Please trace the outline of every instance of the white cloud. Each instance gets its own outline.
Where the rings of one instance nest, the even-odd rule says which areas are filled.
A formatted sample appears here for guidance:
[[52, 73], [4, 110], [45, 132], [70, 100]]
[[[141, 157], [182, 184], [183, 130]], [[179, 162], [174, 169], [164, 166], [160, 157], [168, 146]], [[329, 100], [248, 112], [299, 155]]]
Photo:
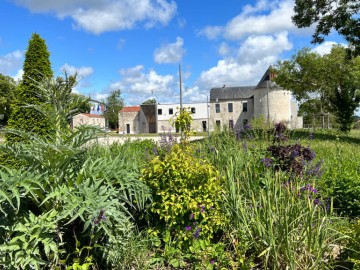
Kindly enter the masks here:
[[183, 39], [179, 37], [177, 37], [175, 43], [171, 43], [162, 45], [161, 47], [156, 49], [154, 52], [154, 61], [159, 64], [172, 63], [180, 63], [185, 53], [185, 51], [183, 47], [184, 43]]
[[219, 26], [207, 26], [204, 28], [197, 32], [199, 33], [197, 34], [205, 36], [209, 39], [212, 40], [218, 38], [223, 32], [223, 27]]
[[223, 42], [222, 42], [219, 47], [218, 49], [218, 53], [222, 56], [226, 56], [229, 55], [232, 49], [227, 43]]
[[248, 37], [239, 48], [236, 54], [224, 58], [218, 61], [217, 65], [205, 71], [203, 71], [197, 81], [197, 85], [204, 91], [208, 91], [210, 88], [223, 86], [224, 84], [228, 86], [233, 86], [256, 85], [265, 71], [270, 65], [275, 63], [279, 57], [283, 52], [291, 49], [292, 45], [288, 40], [287, 33], [283, 32], [272, 36], [273, 35], [252, 36]]
[[250, 35], [257, 35], [272, 34], [283, 31], [301, 33], [309, 33], [313, 31], [313, 27], [302, 29], [298, 29], [292, 22], [291, 18], [294, 13], [293, 9], [294, 5], [294, 0], [257, 0], [254, 5], [245, 5], [239, 15], [236, 16], [230, 20], [223, 26], [207, 26], [197, 33], [203, 35], [210, 39], [215, 39], [221, 35], [225, 38], [231, 40], [239, 40]]
[[19, 69], [16, 73], [14, 77], [13, 75], [13, 79], [16, 81], [22, 80], [23, 75], [24, 73], [23, 69]]
[[292, 43], [288, 40], [288, 36], [287, 32], [284, 32], [273, 35], [251, 36], [246, 39], [239, 49], [238, 56], [238, 62], [252, 63], [256, 62], [262, 59], [270, 58], [269, 61], [276, 61], [278, 56], [284, 51], [288, 51], [288, 50], [292, 49]]
[[37, 0], [27, 1], [29, 0], [12, 0], [16, 3], [29, 9], [34, 12], [40, 12], [45, 13], [50, 12], [55, 13], [59, 18], [70, 17], [75, 21], [74, 27], [83, 29], [92, 33], [99, 34], [104, 32], [128, 29], [132, 29], [141, 23], [147, 28], [153, 27], [158, 24], [166, 25], [173, 17], [176, 13], [177, 6], [175, 2], [171, 0], [119, 0], [65, 0], [59, 1]]
[[311, 50], [321, 55], [329, 54], [333, 46], [338, 45], [340, 45], [346, 47], [346, 44], [342, 43], [339, 43], [341, 44], [331, 41], [327, 41], [319, 45]]
[[22, 51], [18, 50], [17, 50], [0, 57], [0, 73], [11, 76], [15, 72], [20, 69], [23, 63], [23, 60], [24, 56]]
[[169, 97], [173, 97], [173, 91], [174, 87], [177, 83], [176, 78], [172, 75], [161, 75], [156, 72], [157, 71], [151, 70], [148, 72], [144, 71], [144, 66], [140, 65], [131, 68], [125, 69], [121, 69], [119, 72], [121, 76], [121, 80], [114, 82], [110, 84], [110, 91], [120, 89], [122, 93], [126, 94], [127, 96], [126, 100], [127, 104], [132, 103], [136, 104], [137, 103], [147, 100], [150, 96], [154, 97], [159, 101], [163, 102]]
[[229, 39], [239, 39], [246, 35], [265, 34], [273, 33], [277, 32], [293, 30], [294, 32], [298, 28], [292, 23], [291, 18], [294, 12], [293, 9], [295, 3], [291, 0], [286, 0], [284, 1], [277, 1], [272, 5], [268, 5], [271, 9], [268, 14], [258, 14], [257, 12], [264, 9], [264, 4], [268, 1], [260, 1], [262, 8], [254, 8], [252, 9], [249, 7], [246, 9], [239, 15], [234, 18], [226, 25], [225, 30], [224, 36]]
[[96, 93], [94, 96], [95, 100], [100, 101], [106, 100], [106, 99], [109, 95], [110, 94]]
[[67, 75], [73, 75], [77, 72], [79, 79], [87, 77], [93, 74], [94, 72], [93, 68], [91, 67], [81, 66], [83, 67], [78, 67], [72, 66], [67, 63], [65, 63], [60, 69], [61, 71], [65, 71], [69, 74]]

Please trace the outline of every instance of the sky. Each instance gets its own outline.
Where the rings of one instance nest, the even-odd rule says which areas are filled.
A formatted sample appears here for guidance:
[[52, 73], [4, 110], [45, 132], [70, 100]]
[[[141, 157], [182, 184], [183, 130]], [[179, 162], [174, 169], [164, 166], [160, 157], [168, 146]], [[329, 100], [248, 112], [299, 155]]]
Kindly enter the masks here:
[[74, 91], [98, 100], [103, 100], [112, 91], [119, 89], [126, 106], [139, 104], [153, 97], [160, 103], [179, 103], [179, 66], [181, 66], [183, 97], [183, 103], [206, 102], [211, 88], [225, 86], [245, 86], [256, 85], [269, 66], [289, 58], [304, 47], [309, 47], [321, 54], [329, 52], [333, 44], [345, 42], [335, 33], [330, 33], [323, 44], [313, 46], [310, 42], [314, 27], [299, 30], [291, 21], [294, 4], [293, 0], [150, 0], [63, 0], [59, 1], [39, 0], [0, 0], [0, 73], [17, 79], [21, 78], [25, 52], [32, 34], [37, 33], [44, 39], [48, 48], [53, 71], [59, 77], [65, 70], [69, 75], [78, 72], [79, 82]]

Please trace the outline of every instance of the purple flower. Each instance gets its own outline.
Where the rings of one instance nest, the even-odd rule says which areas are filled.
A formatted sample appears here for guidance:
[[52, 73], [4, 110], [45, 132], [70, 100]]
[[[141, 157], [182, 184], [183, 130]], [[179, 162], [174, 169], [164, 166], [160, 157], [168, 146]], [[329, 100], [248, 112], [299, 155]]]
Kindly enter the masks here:
[[313, 140], [314, 136], [313, 132], [312, 134], [311, 132], [309, 135], [309, 140]]
[[192, 212], [190, 215], [190, 219], [194, 219], [194, 214]]
[[272, 165], [272, 159], [270, 158], [264, 158], [260, 161], [264, 164], [265, 167], [271, 167]]
[[319, 203], [319, 199], [315, 199], [314, 202], [315, 205], [318, 205]]
[[212, 266], [215, 262], [215, 260], [213, 259], [212, 260], [211, 258], [210, 263]]
[[199, 227], [194, 233], [193, 235], [195, 239], [198, 239], [200, 235], [201, 230]]
[[191, 226], [185, 226], [186, 231], [189, 231], [193, 228]]

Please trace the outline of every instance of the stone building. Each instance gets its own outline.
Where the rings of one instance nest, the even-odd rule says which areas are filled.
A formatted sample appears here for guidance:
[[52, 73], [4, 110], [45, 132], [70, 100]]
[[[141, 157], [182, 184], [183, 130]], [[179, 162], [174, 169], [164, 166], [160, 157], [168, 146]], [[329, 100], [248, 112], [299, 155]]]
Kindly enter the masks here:
[[96, 114], [92, 114], [82, 113], [74, 116], [72, 120], [72, 127], [74, 128], [83, 125], [87, 125], [99, 127], [103, 129], [105, 129], [106, 125], [105, 117], [101, 115]]
[[[183, 104], [183, 108], [189, 108], [193, 113], [193, 117], [192, 130], [201, 131], [215, 130], [216, 127], [220, 128], [225, 127], [232, 129], [241, 129], [254, 118], [262, 116], [270, 122], [284, 122], [290, 128], [302, 128], [302, 117], [297, 116], [297, 103], [291, 99], [291, 92], [283, 89], [272, 82], [269, 68], [256, 86], [234, 87], [211, 88], [210, 93], [210, 104], [204, 103]], [[119, 125], [122, 133], [158, 133], [164, 130], [174, 132], [176, 131], [170, 122], [176, 115], [179, 110], [180, 104], [152, 104], [129, 107], [125, 107], [119, 114]]]
[[302, 117], [297, 117], [297, 106], [296, 102], [291, 100], [291, 92], [283, 89], [275, 84], [270, 79], [271, 74], [268, 69], [264, 75], [256, 86], [238, 87], [232, 87], [212, 88], [210, 91], [210, 107], [211, 123], [212, 127], [216, 126], [221, 127], [226, 126], [231, 129], [241, 129], [253, 118], [257, 118], [262, 115], [270, 122], [285, 122], [289, 128], [302, 128]]

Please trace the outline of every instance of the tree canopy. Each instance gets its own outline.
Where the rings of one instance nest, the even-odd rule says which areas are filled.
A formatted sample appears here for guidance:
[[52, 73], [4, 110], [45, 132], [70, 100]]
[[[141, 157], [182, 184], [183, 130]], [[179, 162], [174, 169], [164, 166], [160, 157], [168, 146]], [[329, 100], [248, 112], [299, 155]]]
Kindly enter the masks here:
[[[41, 135], [46, 135], [49, 131], [49, 126], [47, 120], [37, 111], [33, 108], [25, 106], [28, 105], [38, 105], [43, 102], [41, 98], [38, 94], [38, 90], [36, 83], [41, 81], [46, 78], [51, 78], [53, 74], [49, 57], [50, 55], [44, 40], [39, 36], [41, 35], [34, 33], [29, 41], [27, 50], [25, 56], [25, 60], [23, 66], [24, 73], [13, 105], [11, 114], [8, 123], [8, 128], [17, 129], [25, 131], [31, 131]], [[11, 136], [7, 136], [8, 141], [15, 141], [19, 138]]]
[[157, 104], [157, 102], [155, 98], [152, 98], [147, 100], [142, 103], [143, 105], [152, 104]]
[[14, 99], [16, 88], [16, 84], [13, 78], [0, 74], [0, 113], [3, 117], [2, 118], [4, 119], [0, 119], [0, 123], [6, 124], [8, 119], [10, 115], [10, 104], [11, 104], [13, 99]]
[[318, 110], [321, 112], [329, 111], [334, 114], [339, 124], [341, 130], [346, 132], [350, 130], [353, 119], [354, 112], [359, 105], [360, 101], [360, 56], [350, 59], [347, 56], [345, 48], [338, 46], [334, 46], [329, 54], [322, 56], [305, 48], [293, 56], [291, 60], [279, 62], [275, 69], [276, 76], [274, 80], [277, 84], [286, 89], [291, 90], [296, 99], [303, 102], [307, 100], [316, 98], [320, 100]]
[[119, 122], [118, 124], [119, 118], [119, 111], [122, 109], [123, 105], [123, 100], [121, 97], [121, 92], [120, 90], [116, 90], [111, 92], [109, 96], [107, 97], [105, 102], [106, 106], [106, 110], [104, 113], [105, 116], [108, 121], [108, 124], [111, 129], [117, 129], [119, 126]]
[[313, 35], [312, 43], [320, 43], [324, 41], [324, 37], [326, 36], [334, 29], [349, 42], [350, 50], [355, 56], [360, 54], [360, 19], [359, 15], [360, 11], [360, 1], [358, 0], [296, 0], [294, 9], [295, 15], [291, 18], [298, 28], [308, 27], [316, 23], [316, 29]]

